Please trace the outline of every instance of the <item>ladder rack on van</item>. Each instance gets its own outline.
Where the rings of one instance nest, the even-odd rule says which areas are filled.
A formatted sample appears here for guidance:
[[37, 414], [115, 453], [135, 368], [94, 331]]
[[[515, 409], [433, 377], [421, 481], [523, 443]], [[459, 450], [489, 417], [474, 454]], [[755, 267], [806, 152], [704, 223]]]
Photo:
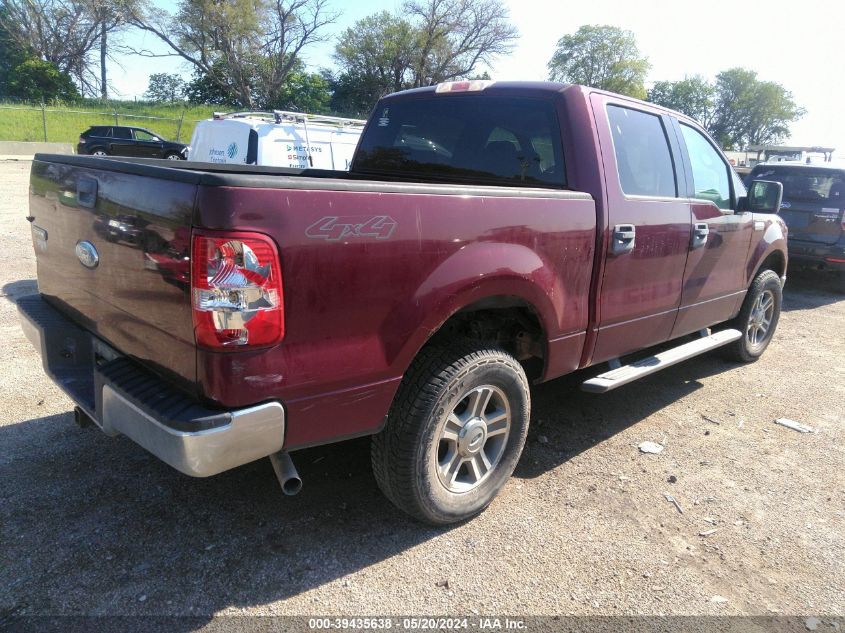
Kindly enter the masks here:
[[274, 122], [274, 118], [273, 113], [269, 112], [253, 111], [240, 111], [238, 112], [232, 112], [228, 113], [224, 112], [213, 112], [212, 120], [237, 119], [250, 118], [264, 120], [268, 122]]
[[285, 122], [320, 124], [334, 125], [340, 127], [363, 127], [367, 121], [364, 120], [320, 115], [289, 111], [275, 110], [271, 112], [247, 111], [226, 113], [222, 112], [213, 112], [213, 120], [236, 119], [250, 118], [278, 124]]
[[288, 111], [274, 110], [273, 112], [275, 123], [281, 123], [284, 121], [335, 125], [343, 127], [350, 126], [357, 126], [362, 127], [366, 124], [365, 120], [345, 118]]

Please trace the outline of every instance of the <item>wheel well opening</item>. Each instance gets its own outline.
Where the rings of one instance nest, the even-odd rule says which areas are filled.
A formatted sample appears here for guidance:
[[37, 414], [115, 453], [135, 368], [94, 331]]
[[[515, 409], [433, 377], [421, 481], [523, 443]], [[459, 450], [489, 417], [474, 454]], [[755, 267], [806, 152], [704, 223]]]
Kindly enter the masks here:
[[451, 316], [430, 341], [440, 343], [457, 338], [473, 340], [497, 346], [512, 354], [523, 366], [529, 379], [534, 380], [541, 378], [543, 374], [546, 350], [546, 338], [539, 318], [532, 306], [523, 300], [516, 297], [501, 296], [487, 298], [465, 307]]
[[774, 271], [778, 276], [783, 277], [785, 273], [785, 268], [786, 264], [785, 259], [782, 253], [776, 251], [769, 254], [766, 258], [760, 265], [758, 269], [758, 272], [769, 269]]

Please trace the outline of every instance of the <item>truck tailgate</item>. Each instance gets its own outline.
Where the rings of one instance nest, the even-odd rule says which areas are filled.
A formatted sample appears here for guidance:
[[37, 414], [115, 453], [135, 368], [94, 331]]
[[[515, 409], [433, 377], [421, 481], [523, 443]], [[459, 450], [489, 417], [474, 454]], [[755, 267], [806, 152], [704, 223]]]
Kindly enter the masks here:
[[190, 300], [190, 234], [196, 187], [189, 176], [173, 169], [174, 179], [110, 171], [108, 159], [72, 159], [67, 162], [37, 157], [32, 166], [30, 190], [30, 218], [37, 261], [39, 291], [62, 312], [124, 354], [138, 360], [152, 370], [173, 380], [190, 393], [196, 392], [196, 358]]

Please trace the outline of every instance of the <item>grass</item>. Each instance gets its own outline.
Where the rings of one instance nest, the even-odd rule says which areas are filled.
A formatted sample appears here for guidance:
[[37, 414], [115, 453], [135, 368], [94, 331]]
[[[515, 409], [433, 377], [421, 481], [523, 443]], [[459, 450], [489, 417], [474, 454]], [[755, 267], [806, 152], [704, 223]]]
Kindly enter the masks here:
[[[117, 115], [117, 124], [143, 127], [168, 140], [178, 140], [188, 143], [197, 122], [211, 117], [213, 111], [235, 110], [224, 106], [180, 104], [160, 104], [130, 101], [112, 101], [105, 103], [93, 100], [88, 100], [78, 103], [46, 107], [47, 141], [76, 143], [80, 133], [93, 125], [116, 124], [115, 111]], [[45, 141], [41, 106], [0, 101], [0, 141]], [[184, 114], [180, 134], [179, 123]]]

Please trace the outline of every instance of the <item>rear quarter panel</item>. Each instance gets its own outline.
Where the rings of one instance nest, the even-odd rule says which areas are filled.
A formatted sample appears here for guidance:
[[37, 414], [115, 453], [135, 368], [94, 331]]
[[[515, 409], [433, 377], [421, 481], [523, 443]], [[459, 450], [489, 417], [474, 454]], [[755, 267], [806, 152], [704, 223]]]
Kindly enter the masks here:
[[269, 350], [234, 354], [199, 353], [198, 378], [208, 397], [231, 407], [279, 397], [288, 409], [288, 448], [293, 448], [373, 432], [379, 428], [403, 374], [424, 342], [456, 311], [489, 296], [517, 296], [536, 310], [551, 345], [568, 357], [556, 352], [553, 372], [561, 373], [576, 368], [589, 315], [588, 301], [595, 246], [595, 203], [581, 193], [576, 199], [342, 191], [200, 187], [196, 223], [204, 228], [258, 231], [271, 236], [279, 244], [283, 270], [286, 334], [282, 344]]

